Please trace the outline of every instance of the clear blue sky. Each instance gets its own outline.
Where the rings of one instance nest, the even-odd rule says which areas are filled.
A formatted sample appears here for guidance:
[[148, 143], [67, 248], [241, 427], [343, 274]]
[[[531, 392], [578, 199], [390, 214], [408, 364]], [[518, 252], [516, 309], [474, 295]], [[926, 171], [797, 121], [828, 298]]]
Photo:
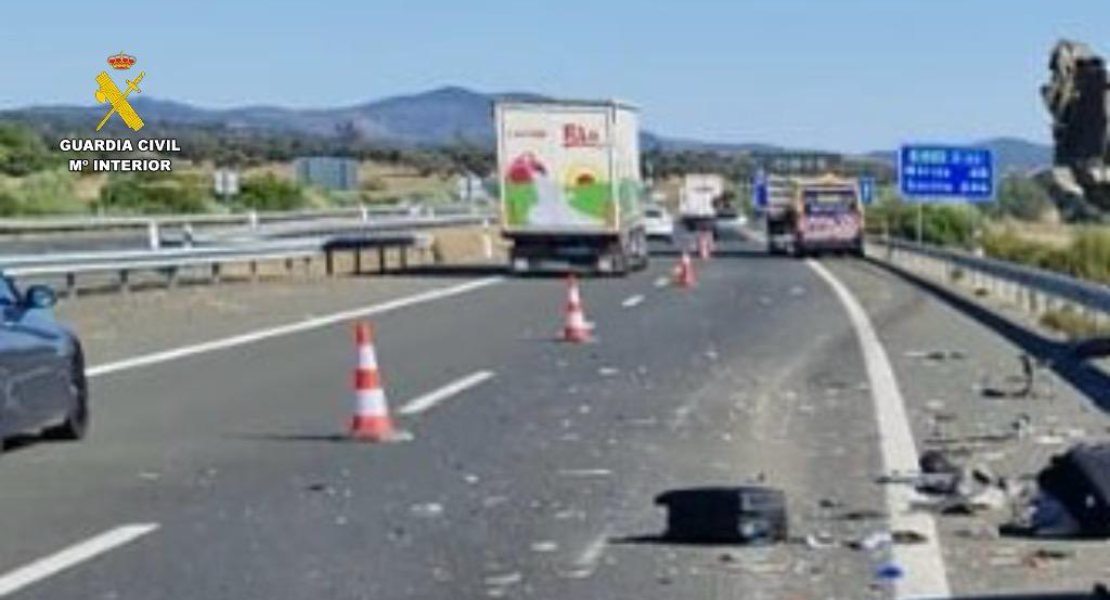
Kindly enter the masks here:
[[645, 126], [667, 135], [726, 141], [757, 141], [842, 150], [862, 150], [892, 146], [906, 139], [968, 141], [987, 136], [1012, 135], [1045, 141], [1050, 135], [1036, 89], [1046, 76], [1047, 51], [1059, 36], [1082, 39], [1110, 54], [1110, 0], [688, 0], [659, 6], [651, 0], [511, 0], [305, 1], [58, 1], [4, 2], [0, 50], [7, 59], [0, 108], [42, 103], [92, 103], [93, 78], [108, 54], [124, 50], [136, 56], [147, 73], [144, 94], [211, 107], [269, 104], [303, 107], [339, 106], [451, 84], [487, 91], [525, 90], [563, 96], [628, 98], [643, 106]]

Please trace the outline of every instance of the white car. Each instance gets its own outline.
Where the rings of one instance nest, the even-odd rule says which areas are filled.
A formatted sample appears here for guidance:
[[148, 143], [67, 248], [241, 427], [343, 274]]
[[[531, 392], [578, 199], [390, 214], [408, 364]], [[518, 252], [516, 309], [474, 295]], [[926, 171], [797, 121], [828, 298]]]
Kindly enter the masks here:
[[670, 214], [662, 207], [654, 206], [648, 206], [644, 212], [646, 234], [648, 238], [673, 240], [674, 232], [674, 221]]

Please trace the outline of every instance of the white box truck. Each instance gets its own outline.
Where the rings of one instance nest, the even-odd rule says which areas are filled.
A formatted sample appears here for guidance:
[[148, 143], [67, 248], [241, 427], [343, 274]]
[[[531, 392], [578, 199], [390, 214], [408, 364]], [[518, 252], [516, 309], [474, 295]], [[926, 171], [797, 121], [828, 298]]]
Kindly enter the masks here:
[[708, 231], [712, 230], [716, 212], [715, 208], [717, 200], [722, 197], [725, 191], [724, 179], [721, 175], [713, 174], [688, 174], [684, 176], [679, 199], [679, 217], [688, 231]]
[[614, 101], [528, 101], [514, 100], [495, 103], [502, 236], [511, 241], [510, 268], [517, 273], [545, 270], [576, 270], [621, 274], [647, 265], [647, 245], [642, 209], [643, 188], [640, 167], [638, 112], [634, 107]]

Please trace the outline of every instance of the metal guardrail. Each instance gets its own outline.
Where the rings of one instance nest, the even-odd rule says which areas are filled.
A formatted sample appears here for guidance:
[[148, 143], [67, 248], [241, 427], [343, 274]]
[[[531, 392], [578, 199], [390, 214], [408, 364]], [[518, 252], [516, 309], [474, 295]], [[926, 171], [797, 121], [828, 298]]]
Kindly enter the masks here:
[[958, 269], [1017, 286], [1020, 297], [1033, 311], [1044, 307], [1044, 299], [1051, 298], [1078, 305], [1110, 316], [1110, 286], [1104, 285], [1067, 276], [1059, 273], [976, 255], [968, 252], [894, 239], [885, 240], [872, 238], [867, 241], [869, 245], [885, 248], [889, 259], [897, 259], [899, 253], [928, 258], [938, 262], [950, 277]]
[[251, 227], [269, 223], [298, 222], [342, 218], [356, 218], [366, 222], [375, 217], [397, 216], [420, 217], [475, 215], [481, 213], [476, 207], [466, 204], [423, 205], [414, 204], [397, 206], [363, 206], [337, 209], [266, 212], [251, 211], [243, 213], [215, 214], [188, 214], [145, 216], [79, 217], [8, 218], [0, 219], [0, 234], [39, 233], [149, 228], [178, 227], [246, 226]]
[[385, 272], [388, 250], [396, 249], [402, 269], [408, 264], [408, 249], [428, 250], [431, 245], [432, 236], [418, 231], [440, 227], [480, 224], [488, 220], [486, 215], [472, 212], [468, 208], [468, 213], [449, 215], [417, 216], [364, 220], [332, 220], [290, 224], [276, 229], [258, 230], [243, 238], [231, 238], [219, 244], [149, 250], [94, 251], [0, 256], [0, 273], [19, 278], [49, 279], [64, 277], [67, 295], [76, 294], [78, 275], [116, 272], [121, 289], [128, 290], [130, 274], [141, 271], [163, 273], [172, 287], [180, 271], [192, 268], [209, 267], [212, 281], [219, 280], [222, 264], [250, 264], [252, 280], [256, 275], [258, 262], [284, 260], [290, 271], [295, 260], [302, 259], [309, 265], [313, 258], [324, 256], [327, 274], [334, 275], [334, 253], [353, 252], [356, 273], [361, 272], [363, 250], [377, 250], [379, 270]]

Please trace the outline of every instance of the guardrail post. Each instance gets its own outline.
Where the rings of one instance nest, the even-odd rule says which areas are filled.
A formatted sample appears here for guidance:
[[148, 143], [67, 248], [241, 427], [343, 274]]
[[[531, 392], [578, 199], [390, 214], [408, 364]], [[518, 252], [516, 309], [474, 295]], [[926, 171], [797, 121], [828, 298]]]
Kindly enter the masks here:
[[313, 260], [311, 256], [304, 257], [302, 262], [303, 266], [304, 274], [306, 278], [311, 278], [312, 274], [312, 262]]
[[65, 288], [66, 297], [71, 298], [76, 297], [77, 293], [77, 274], [74, 272], [69, 272], [65, 274], [66, 287]]
[[361, 275], [363, 270], [362, 267], [362, 256], [363, 252], [361, 247], [357, 247], [352, 251], [353, 263], [353, 271], [356, 276]]
[[325, 248], [325, 270], [326, 276], [330, 277], [334, 276], [333, 250], [330, 248]]
[[121, 269], [119, 272], [119, 284], [121, 292], [125, 294], [130, 292], [129, 279], [129, 271], [125, 269]]
[[249, 264], [250, 281], [253, 283], [257, 283], [259, 280], [259, 274], [258, 261], [252, 260]]
[[407, 270], [408, 266], [408, 246], [401, 246], [399, 249], [400, 263], [400, 267], [402, 271]]
[[259, 225], [259, 218], [258, 214], [256, 210], [251, 210], [248, 214], [248, 224], [250, 229], [254, 230], [258, 229]]
[[386, 246], [380, 246], [378, 250], [379, 273], [383, 275], [386, 271], [387, 256], [386, 255]]
[[285, 269], [287, 274], [290, 274], [293, 270], [293, 259], [289, 258], [288, 258], [284, 261], [285, 263]]
[[221, 265], [217, 262], [213, 262], [210, 266], [210, 282], [213, 284], [217, 284], [220, 282], [221, 272]]
[[173, 289], [177, 287], [178, 281], [179, 268], [172, 266], [166, 269], [167, 283], [167, 288]]
[[158, 222], [152, 219], [148, 223], [148, 241], [149, 249], [154, 250], [160, 249], [160, 234]]

